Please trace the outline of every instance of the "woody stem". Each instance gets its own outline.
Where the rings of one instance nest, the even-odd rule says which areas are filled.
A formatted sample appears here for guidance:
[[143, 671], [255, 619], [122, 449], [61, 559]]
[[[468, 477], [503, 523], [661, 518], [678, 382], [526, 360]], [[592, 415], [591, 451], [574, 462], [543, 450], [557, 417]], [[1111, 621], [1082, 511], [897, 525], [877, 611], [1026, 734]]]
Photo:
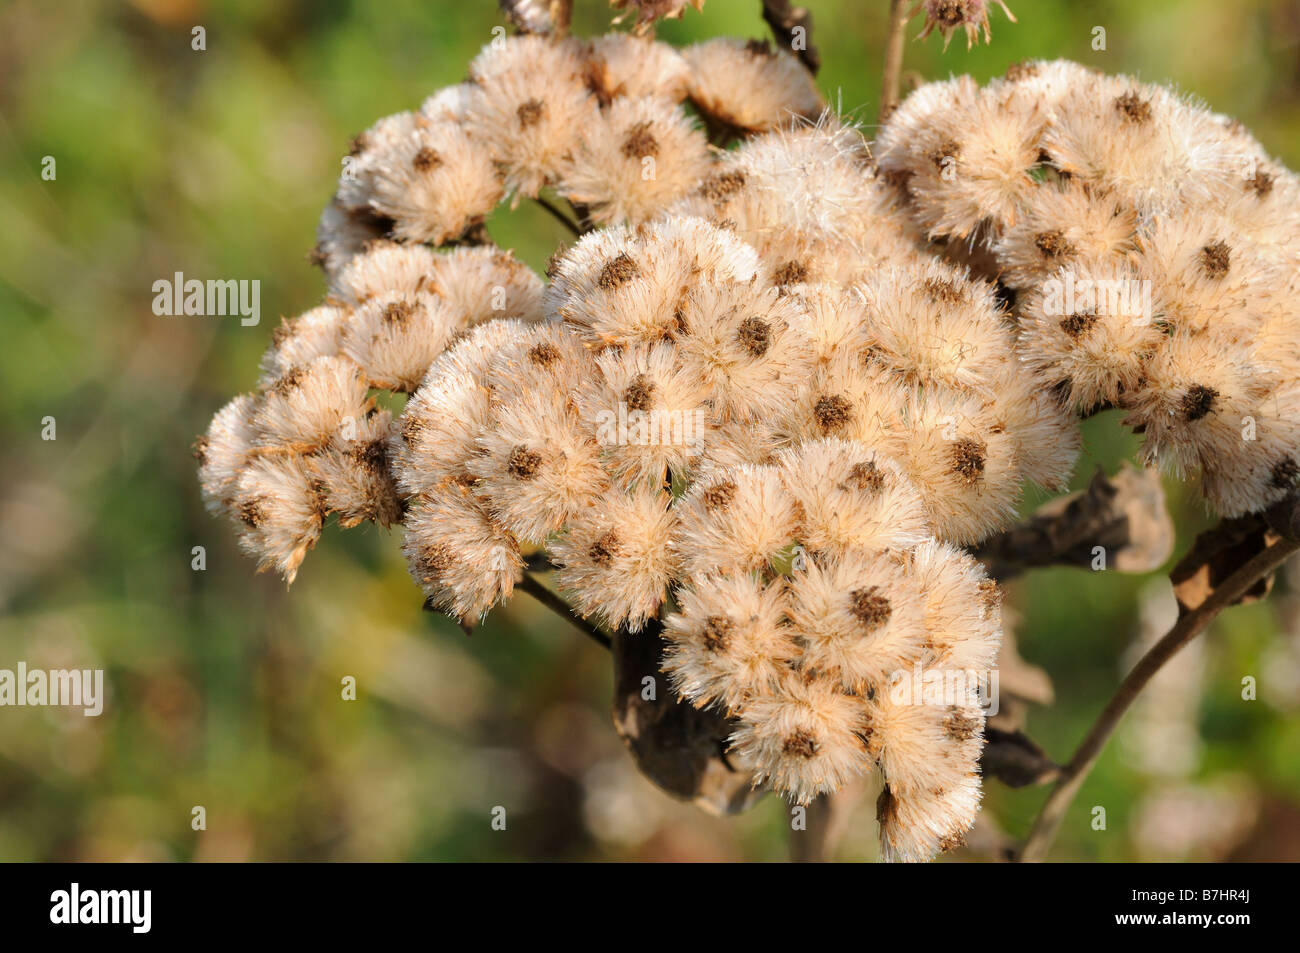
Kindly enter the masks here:
[[609, 636], [585, 620], [575, 615], [572, 609], [564, 600], [529, 573], [525, 573], [517, 587], [530, 595], [544, 606], [582, 631], [589, 637], [607, 649], [611, 648], [612, 640]]
[[904, 55], [905, 25], [910, 20], [906, 7], [913, 0], [890, 0], [889, 27], [886, 42], [880, 106], [877, 119], [883, 123], [898, 105], [899, 101], [902, 66]]
[[576, 238], [583, 234], [578, 225], [573, 222], [567, 215], [555, 205], [547, 199], [539, 195], [534, 200], [536, 203], [567, 228]]
[[1264, 549], [1233, 572], [1199, 607], [1182, 615], [1170, 630], [1146, 653], [1123, 681], [1065, 768], [1039, 814], [1019, 857], [1020, 862], [1042, 862], [1046, 857], [1069, 807], [1120, 721], [1139, 694], [1166, 662], [1184, 646], [1209, 626], [1222, 610], [1238, 601], [1300, 548], [1300, 541], [1283, 538]]

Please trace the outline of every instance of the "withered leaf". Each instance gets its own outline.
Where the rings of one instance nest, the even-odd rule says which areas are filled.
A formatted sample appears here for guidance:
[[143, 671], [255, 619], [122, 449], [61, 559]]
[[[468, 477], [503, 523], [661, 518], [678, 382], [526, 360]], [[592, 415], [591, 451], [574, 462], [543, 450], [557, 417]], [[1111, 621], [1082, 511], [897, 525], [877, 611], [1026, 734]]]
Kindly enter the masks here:
[[982, 771], [985, 777], [995, 777], [1014, 788], [1047, 783], [1056, 779], [1062, 769], [1035, 743], [1020, 731], [1008, 732], [990, 726], [985, 729], [986, 744], [981, 757]]
[[1138, 469], [1127, 464], [1111, 479], [1099, 468], [1086, 490], [1045, 503], [1028, 521], [985, 542], [976, 553], [994, 578], [1005, 581], [1029, 568], [1059, 565], [1090, 566], [1097, 546], [1105, 548], [1109, 567], [1124, 572], [1138, 573], [1151, 571], [1164, 563], [1172, 552], [1175, 534], [1158, 475], [1153, 469]]
[[[1169, 574], [1181, 614], [1195, 610], [1209, 598], [1220, 584], [1238, 568], [1278, 539], [1261, 516], [1253, 515], [1234, 519], [1226, 519], [1197, 536], [1191, 548]], [[1256, 583], [1237, 603], [1250, 603], [1266, 597], [1274, 580], [1271, 574]]]
[[[613, 641], [615, 680], [612, 721], [643, 775], [670, 794], [688, 800], [708, 812], [723, 815], [743, 812], [757, 802], [765, 792], [752, 788], [752, 772], [725, 749], [737, 723], [713, 709], [697, 709], [673, 693], [669, 679], [660, 670], [664, 644], [659, 623], [654, 622], [636, 634], [619, 631]], [[654, 699], [645, 698], [646, 677], [654, 679]]]

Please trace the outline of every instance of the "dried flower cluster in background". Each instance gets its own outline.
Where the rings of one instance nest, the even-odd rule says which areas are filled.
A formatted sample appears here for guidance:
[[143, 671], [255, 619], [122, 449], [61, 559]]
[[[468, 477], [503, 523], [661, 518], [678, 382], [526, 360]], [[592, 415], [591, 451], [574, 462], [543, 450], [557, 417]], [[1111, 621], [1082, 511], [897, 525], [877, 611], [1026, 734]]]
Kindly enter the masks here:
[[935, 31], [942, 34], [945, 49], [953, 36], [959, 29], [966, 34], [968, 49], [978, 42], [981, 32], [985, 43], [991, 42], [991, 29], [989, 21], [990, 8], [996, 3], [1011, 22], [1017, 22], [1015, 17], [1003, 0], [919, 0], [910, 15], [924, 14], [924, 26], [918, 38], [923, 39]]
[[[732, 751], [763, 782], [803, 803], [879, 765], [887, 785], [878, 807], [885, 856], [914, 861], [959, 844], [977, 812], [984, 713], [972, 691], [942, 705], [902, 702], [890, 689], [897, 674], [923, 670], [988, 671], [1000, 645], [999, 590], [965, 549], [1009, 524], [1026, 483], [1063, 488], [1079, 450], [1075, 411], [1109, 403], [1129, 408], [1152, 448], [1204, 469], [1210, 497], [1229, 512], [1261, 505], [1295, 478], [1295, 329], [1285, 308], [1292, 175], [1269, 161], [1245, 132], [1158, 89], [1060, 64], [1030, 64], [982, 91], [967, 78], [921, 88], [892, 116], [874, 156], [856, 129], [827, 114], [804, 66], [771, 45], [720, 38], [680, 51], [646, 38], [617, 33], [587, 41], [526, 35], [492, 42], [471, 64], [468, 80], [364, 131], [320, 225], [316, 257], [331, 283], [327, 301], [277, 330], [257, 389], [222, 408], [199, 447], [207, 505], [235, 521], [244, 549], [291, 581], [330, 513], [343, 525], [403, 523], [410, 571], [432, 605], [470, 625], [512, 592], [530, 558], [545, 556], [576, 612], [632, 634], [660, 623], [669, 645], [665, 667], [680, 695], [738, 718]], [[501, 201], [566, 199], [586, 234], [552, 260], [545, 280], [487, 240], [483, 221]], [[1085, 311], [1049, 317], [1045, 281], [1069, 268], [1082, 278], [1133, 276], [1154, 281], [1158, 318], [1145, 328]], [[410, 395], [398, 418], [375, 403], [377, 390]], [[1254, 414], [1260, 439], [1243, 443], [1237, 417]], [[1238, 157], [1253, 159], [1253, 181], [1228, 172]], [[1019, 293], [1010, 311], [995, 280]]]

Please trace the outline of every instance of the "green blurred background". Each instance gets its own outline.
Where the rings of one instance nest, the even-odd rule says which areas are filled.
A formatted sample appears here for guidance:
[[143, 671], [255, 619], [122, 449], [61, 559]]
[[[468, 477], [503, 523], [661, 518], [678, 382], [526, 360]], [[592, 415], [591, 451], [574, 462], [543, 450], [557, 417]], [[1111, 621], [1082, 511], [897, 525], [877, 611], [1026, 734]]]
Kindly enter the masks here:
[[[469, 60], [501, 21], [492, 0], [133, 0], [10, 0], [0, 4], [0, 433], [0, 667], [105, 667], [110, 696], [101, 718], [55, 709], [0, 709], [0, 860], [202, 860], [785, 859], [789, 814], [773, 796], [740, 818], [718, 819], [667, 798], [637, 775], [609, 723], [609, 657], [522, 594], [468, 639], [452, 622], [423, 612], [392, 533], [329, 528], [290, 592], [237, 551], [231, 531], [202, 510], [189, 447], [224, 400], [251, 386], [275, 321], [318, 303], [324, 284], [305, 256], [353, 133], [463, 77]], [[1296, 575], [1267, 603], [1234, 609], [1153, 688], [1103, 758], [1067, 817], [1055, 859], [1300, 859], [1300, 604]], [[967, 71], [984, 80], [1025, 57], [1061, 57], [1176, 84], [1244, 122], [1290, 167], [1300, 162], [1300, 5], [1296, 0], [1012, 1], [1018, 26], [994, 10], [992, 47], [908, 43], [906, 68], [927, 79]], [[1052, 571], [1012, 584], [1021, 655], [1053, 677], [1057, 703], [1031, 712], [1028, 730], [1056, 758], [1067, 757], [1133, 657], [1133, 645], [1169, 611], [1167, 582], [1112, 573]], [[824, 65], [819, 81], [828, 98], [869, 121], [875, 115], [886, 0], [808, 0]], [[179, 270], [188, 277], [260, 279], [263, 322], [153, 315], [151, 283]], [[1007, 836], [1022, 837], [1046, 792], [988, 783], [983, 825], [959, 859], [982, 859]], [[659, 32], [676, 43], [722, 34], [766, 36], [757, 0], [714, 0]], [[491, 233], [537, 268], [564, 237], [545, 215], [524, 207], [490, 222]], [[1136, 448], [1111, 414], [1088, 422], [1077, 486], [1099, 461], [1111, 471]], [[849, 820], [837, 857], [875, 857], [871, 791]], [[1208, 518], [1194, 496], [1170, 483], [1182, 550]], [[612, 16], [602, 0], [577, 0], [576, 31], [600, 33]], [[340, 699], [341, 678], [357, 677], [358, 701]], [[1259, 679], [1259, 700], [1241, 700], [1241, 679]], [[206, 547], [207, 570], [191, 570], [193, 546]], [[1091, 829], [1092, 807], [1106, 807], [1107, 830]], [[206, 51], [191, 50], [193, 26], [206, 28]], [[490, 811], [507, 808], [507, 830], [493, 831]], [[192, 807], [206, 808], [206, 831], [191, 829]], [[57, 419], [57, 440], [40, 439], [44, 417]], [[1106, 28], [1106, 52], [1091, 49], [1095, 26]], [[57, 179], [41, 179], [43, 157], [55, 157]]]

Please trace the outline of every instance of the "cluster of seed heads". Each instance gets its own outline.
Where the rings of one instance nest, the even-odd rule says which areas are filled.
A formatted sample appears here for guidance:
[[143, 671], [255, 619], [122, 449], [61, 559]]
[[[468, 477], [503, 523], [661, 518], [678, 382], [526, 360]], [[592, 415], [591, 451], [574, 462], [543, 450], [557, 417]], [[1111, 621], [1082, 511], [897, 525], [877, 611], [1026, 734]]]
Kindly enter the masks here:
[[[717, 39], [680, 51], [650, 39], [617, 33], [587, 41], [527, 35], [493, 42], [470, 65], [469, 80], [363, 132], [319, 228], [316, 255], [331, 285], [327, 301], [276, 331], [257, 389], [223, 407], [200, 442], [201, 479], [208, 507], [233, 519], [244, 549], [291, 582], [331, 513], [341, 525], [402, 523], [409, 568], [431, 605], [470, 625], [511, 595], [530, 560], [547, 559], [576, 613], [634, 637], [667, 639], [665, 670], [684, 699], [721, 708], [738, 721], [730, 754], [761, 782], [803, 803], [879, 766], [886, 782], [878, 807], [885, 856], [914, 861], [959, 844], [977, 812], [984, 713], [970, 684], [936, 704], [899, 696], [900, 679], [931, 671], [985, 672], [995, 665], [1000, 639], [999, 590], [965, 549], [1009, 524], [1027, 482], [1058, 490], [1070, 476], [1079, 445], [1076, 408], [1126, 400], [1161, 447], [1226, 414], [1236, 365], [1220, 349], [1205, 376], [1185, 383], [1170, 414], [1154, 403], [1153, 361], [1218, 323], [1164, 315], [1138, 375], [1109, 388], [1079, 363], [1123, 360], [1105, 317], [1067, 314], [1048, 345], [1032, 289], [1061, 266], [1156, 269], [1171, 289], [1228, 310], [1239, 298], [1208, 289], [1283, 247], [1245, 242], [1243, 228], [1160, 246], [1153, 236], [1208, 227], [1203, 216], [1160, 218], [1164, 194], [1102, 161], [1140, 162], [1123, 149], [1091, 156], [1103, 137], [1064, 119], [1070, 95], [1111, 111], [1094, 121], [1132, 130], [1161, 121], [1177, 101], [1142, 88], [1141, 103], [1119, 104], [1133, 85], [1061, 64], [1034, 64], [989, 95], [963, 79], [918, 90], [884, 129], [876, 158], [855, 126], [825, 112], [809, 75], [793, 57], [766, 44]], [[487, 239], [485, 219], [502, 200], [566, 198], [584, 235], [552, 258], [544, 279]], [[1255, 174], [1285, 202], [1290, 173], [1266, 165]], [[1244, 188], [1234, 222], [1272, 220], [1243, 206], [1270, 191]], [[1209, 186], [1181, 180], [1181, 202], [1207, 201]], [[385, 391], [409, 396], [397, 418], [375, 400]], [[1075, 87], [1127, 84], [1108, 100]], [[1134, 232], [1102, 248], [1131, 216]], [[1224, 143], [1248, 141], [1223, 125]]]
[[1022, 62], [982, 88], [967, 77], [922, 86], [905, 102], [879, 136], [874, 154], [915, 226], [932, 242], [1012, 292], [1021, 358], [1081, 414], [1115, 406], [1128, 412], [1124, 422], [1144, 436], [1146, 457], [1199, 477], [1206, 500], [1227, 517], [1259, 510], [1294, 491], [1300, 468], [1300, 311], [1296, 306], [1300, 268], [1300, 179], [1266, 152], [1242, 125], [1164, 87], [1098, 73], [1070, 62]]

